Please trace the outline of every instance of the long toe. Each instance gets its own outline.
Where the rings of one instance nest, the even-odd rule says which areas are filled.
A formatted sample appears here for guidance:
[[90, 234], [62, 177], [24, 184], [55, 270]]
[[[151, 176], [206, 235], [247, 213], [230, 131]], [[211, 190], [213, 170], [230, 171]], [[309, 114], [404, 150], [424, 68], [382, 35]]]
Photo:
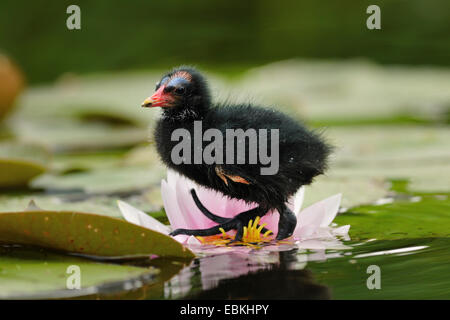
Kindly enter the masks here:
[[215, 235], [221, 233], [221, 228], [222, 228], [226, 231], [230, 230], [229, 226], [226, 224], [222, 224], [224, 225], [219, 225], [206, 229], [177, 229], [171, 232], [170, 235], [173, 236], [179, 235], [181, 234], [185, 235], [200, 236], [208, 236]]

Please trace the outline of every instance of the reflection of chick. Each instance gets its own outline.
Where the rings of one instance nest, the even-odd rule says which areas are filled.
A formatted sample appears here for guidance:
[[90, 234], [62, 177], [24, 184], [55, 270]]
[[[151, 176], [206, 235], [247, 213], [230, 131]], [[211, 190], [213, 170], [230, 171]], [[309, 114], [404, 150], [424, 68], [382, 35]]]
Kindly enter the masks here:
[[196, 295], [185, 297], [187, 299], [249, 299], [271, 300], [276, 299], [284, 300], [291, 299], [331, 299], [331, 293], [328, 287], [315, 283], [312, 277], [312, 273], [307, 270], [290, 270], [277, 268], [270, 270], [263, 270], [232, 279], [220, 280], [218, 286], [212, 289], [201, 292]]
[[[272, 209], [276, 209], [280, 214], [277, 239], [283, 239], [292, 235], [296, 225], [296, 217], [285, 204], [289, 197], [295, 193], [302, 185], [310, 184], [314, 177], [324, 172], [330, 147], [322, 141], [320, 137], [289, 117], [275, 110], [260, 108], [247, 104], [214, 106], [211, 102], [208, 86], [202, 75], [192, 68], [179, 68], [163, 76], [156, 88], [156, 92], [143, 103], [143, 107], [163, 107], [163, 116], [156, 125], [155, 136], [158, 152], [167, 166], [201, 185], [220, 192], [229, 197], [257, 203], [258, 207], [241, 213], [230, 219], [219, 217], [208, 211], [200, 202], [193, 191], [192, 194], [199, 209], [209, 218], [219, 224], [209, 229], [197, 230], [177, 229], [171, 235], [183, 234], [199, 236], [218, 234], [222, 228], [226, 231], [233, 229], [237, 231], [236, 240], [242, 239], [243, 228], [251, 220], [264, 215]], [[172, 150], [179, 142], [171, 140], [174, 130], [182, 128], [186, 130], [194, 137], [194, 121], [202, 121], [202, 130], [213, 129], [219, 130], [225, 139], [227, 129], [241, 129], [245, 131], [252, 129], [259, 133], [261, 128], [270, 131], [276, 129], [279, 133], [278, 145], [279, 171], [271, 175], [261, 175], [261, 169], [267, 166], [261, 163], [253, 164], [246, 160], [244, 164], [195, 164], [187, 163], [175, 164], [171, 157]], [[245, 139], [245, 159], [250, 159], [249, 146], [249, 139]], [[266, 153], [272, 155], [270, 136], [269, 134]], [[192, 144], [191, 156], [195, 153], [194, 144]], [[227, 145], [227, 141], [223, 141], [223, 149]], [[234, 148], [234, 160], [237, 152]]]
[[[265, 252], [267, 260], [252, 259], [252, 254], [246, 255], [231, 252], [221, 256], [227, 256], [232, 265], [233, 273], [237, 272], [241, 275], [234, 278], [220, 278], [230, 266], [226, 264], [217, 264], [218, 256], [206, 257], [200, 259], [200, 271], [202, 271], [202, 286], [210, 284], [215, 284], [212, 288], [198, 293], [194, 291], [192, 295], [184, 298], [189, 299], [257, 299], [265, 300], [282, 299], [331, 299], [331, 292], [328, 287], [315, 282], [312, 273], [308, 270], [302, 269], [306, 264], [303, 259], [299, 260], [300, 256], [296, 249], [288, 251], [282, 251], [278, 253]], [[292, 268], [300, 268], [300, 270], [295, 270]], [[205, 279], [208, 283], [204, 283]]]

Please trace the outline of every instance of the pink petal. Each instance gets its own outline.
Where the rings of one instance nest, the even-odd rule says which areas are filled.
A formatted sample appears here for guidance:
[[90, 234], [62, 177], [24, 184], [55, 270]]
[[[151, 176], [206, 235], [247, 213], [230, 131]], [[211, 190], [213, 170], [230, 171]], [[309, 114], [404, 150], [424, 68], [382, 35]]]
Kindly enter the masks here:
[[221, 217], [230, 218], [240, 213], [251, 209], [257, 206], [257, 204], [247, 204], [244, 200], [231, 199], [218, 192], [206, 188], [196, 184], [192, 181], [180, 175], [172, 170], [168, 170], [168, 183], [175, 191], [177, 204], [184, 217], [185, 224], [182, 228], [189, 228], [193, 229], [208, 228], [218, 224], [205, 217], [197, 207], [190, 192], [191, 189], [195, 189], [200, 202], [211, 212]]
[[169, 227], [163, 224], [157, 220], [127, 203], [123, 201], [119, 200], [117, 202], [120, 210], [124, 218], [129, 222], [143, 227], [149, 229], [165, 234], [169, 234]]
[[208, 219], [200, 210], [199, 210], [194, 201], [189, 190], [190, 189], [185, 179], [178, 179], [176, 185], [176, 199], [179, 207], [181, 211], [185, 218], [186, 224], [183, 228], [192, 229], [202, 229], [209, 228], [218, 224]]
[[264, 216], [262, 217], [260, 221], [260, 225], [264, 223], [268, 224], [264, 227], [267, 229], [272, 231], [273, 233], [270, 235], [276, 235], [278, 231], [278, 228], [279, 214], [277, 210], [271, 210]]
[[204, 206], [206, 208], [212, 213], [223, 217], [227, 217], [226, 214], [226, 207], [229, 200], [223, 195], [215, 191], [205, 188], [201, 186], [197, 186], [195, 189], [198, 197], [200, 201]]
[[230, 199], [226, 197], [224, 197], [226, 200], [226, 206], [224, 214], [224, 216], [229, 217], [233, 217], [242, 212], [247, 211], [256, 207], [257, 207], [257, 203], [246, 203], [245, 201], [236, 199]]
[[172, 229], [183, 228], [187, 225], [186, 219], [185, 218], [178, 205], [175, 189], [168, 184], [165, 180], [161, 180], [161, 190], [165, 211], [170, 223]]

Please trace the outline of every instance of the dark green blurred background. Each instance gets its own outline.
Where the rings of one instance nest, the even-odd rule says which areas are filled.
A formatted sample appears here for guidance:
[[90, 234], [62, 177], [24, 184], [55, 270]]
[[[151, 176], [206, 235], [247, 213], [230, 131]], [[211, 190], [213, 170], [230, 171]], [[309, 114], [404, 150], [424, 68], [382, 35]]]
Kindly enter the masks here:
[[[64, 72], [84, 73], [96, 71], [171, 67], [178, 64], [187, 63], [227, 71], [293, 57], [332, 58], [367, 57], [379, 63], [392, 64], [403, 64], [450, 65], [450, 0], [334, 1], [275, 1], [271, 0], [225, 1], [200, 0], [196, 1], [175, 0], [161, 1], [49, 1], [1, 0], [0, 5], [0, 49], [16, 60], [23, 69], [29, 82], [51, 81]], [[366, 7], [374, 3], [381, 7], [382, 30], [367, 30], [366, 25]], [[71, 4], [80, 5], [82, 29], [78, 31], [69, 31], [66, 27], [66, 8]]]

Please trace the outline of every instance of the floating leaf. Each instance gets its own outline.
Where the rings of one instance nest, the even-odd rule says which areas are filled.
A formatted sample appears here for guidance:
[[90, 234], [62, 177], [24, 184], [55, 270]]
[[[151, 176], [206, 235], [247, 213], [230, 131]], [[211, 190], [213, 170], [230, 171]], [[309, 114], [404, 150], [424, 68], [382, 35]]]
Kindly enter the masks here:
[[352, 240], [369, 239], [387, 240], [394, 239], [417, 238], [446, 237], [450, 236], [450, 201], [447, 195], [438, 196], [425, 194], [420, 196], [416, 196], [409, 199], [381, 205], [361, 206], [354, 208], [336, 218], [335, 222], [341, 225], [350, 224], [351, 226], [349, 234]]
[[75, 75], [63, 77], [60, 81], [54, 84], [35, 86], [26, 91], [21, 100], [21, 109], [17, 111], [19, 116], [26, 119], [62, 117], [76, 119], [93, 116], [102, 117], [107, 121], [114, 119], [146, 126], [158, 113], [145, 111], [140, 107], [141, 103], [154, 89], [153, 85], [160, 77], [160, 73], [144, 73], [123, 72], [121, 73], [114, 73], [83, 76], [79, 77]]
[[50, 155], [46, 149], [38, 145], [32, 144], [22, 144], [10, 142], [0, 143], [0, 187], [13, 187], [24, 186], [33, 178], [47, 170], [48, 161], [50, 160]]
[[58, 190], [82, 190], [88, 193], [111, 193], [137, 191], [159, 184], [164, 175], [164, 171], [161, 170], [161, 166], [117, 166], [85, 172], [79, 172], [63, 175], [46, 174], [33, 181], [32, 186], [39, 188]]
[[[292, 108], [294, 112], [300, 113], [303, 118], [316, 120], [325, 119], [346, 121], [366, 119], [395, 117], [399, 114], [413, 115], [425, 120], [434, 118], [450, 102], [450, 73], [448, 69], [429, 68], [393, 67], [380, 66], [361, 59], [349, 60], [345, 62], [329, 61], [308, 61], [296, 59], [276, 62], [250, 70], [236, 85], [238, 94], [244, 88], [262, 101]], [[274, 81], [268, 75], [278, 80]]]
[[[42, 250], [34, 250], [18, 247], [0, 247], [0, 253], [2, 257], [0, 261], [0, 299], [57, 298], [64, 298], [123, 291], [125, 284], [138, 284], [143, 285], [155, 282], [155, 276], [159, 270], [154, 268], [146, 268], [91, 261], [83, 258], [53, 253]], [[67, 272], [70, 266], [78, 266], [80, 273], [80, 289], [67, 289], [67, 281], [74, 271]]]
[[98, 214], [122, 219], [123, 217], [117, 205], [117, 200], [125, 200], [134, 206], [142, 209], [158, 220], [165, 218], [165, 213], [161, 210], [161, 206], [149, 203], [143, 195], [137, 195], [124, 198], [105, 196], [88, 196], [81, 194], [66, 194], [62, 195], [36, 194], [31, 195], [19, 194], [0, 195], [0, 212], [15, 212], [29, 209], [30, 202], [34, 202], [37, 207], [49, 211], [71, 211]]
[[[147, 141], [148, 131], [146, 127], [124, 126], [117, 126], [101, 123], [92, 123], [70, 118], [23, 119], [19, 119], [14, 119], [13, 126], [16, 135], [23, 140], [44, 144], [52, 150], [59, 151], [99, 150], [103, 149], [127, 147]], [[35, 132], [39, 132], [38, 136]]]
[[171, 237], [136, 225], [119, 219], [95, 214], [65, 211], [25, 211], [23, 212], [14, 212], [0, 213], [0, 242], [15, 244], [31, 245], [63, 251], [96, 256], [112, 257], [133, 256], [143, 256], [154, 254], [161, 256], [185, 258], [192, 258], [194, 254]]

